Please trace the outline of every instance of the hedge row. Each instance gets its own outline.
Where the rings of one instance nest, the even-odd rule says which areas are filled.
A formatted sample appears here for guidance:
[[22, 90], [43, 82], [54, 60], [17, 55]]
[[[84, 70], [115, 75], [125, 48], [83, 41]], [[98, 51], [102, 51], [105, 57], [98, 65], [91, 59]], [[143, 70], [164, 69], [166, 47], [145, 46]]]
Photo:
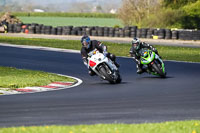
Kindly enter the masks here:
[[31, 34], [39, 34], [58, 35], [77, 35], [81, 36], [85, 34], [92, 36], [96, 36], [115, 37], [128, 37], [151, 38], [156, 37], [159, 39], [171, 39], [190, 40], [200, 40], [200, 30], [177, 30], [163, 29], [159, 29], [145, 28], [139, 29], [135, 26], [129, 27], [127, 26], [123, 28], [103, 27], [97, 27], [99, 26], [94, 27], [90, 27], [84, 26], [80, 27], [66, 26], [57, 26], [59, 27], [46, 26], [41, 24], [37, 24], [33, 23], [34, 24], [9, 24], [8, 27], [8, 33], [19, 33], [21, 32]]
[[[23, 16], [30, 17], [28, 16], [39, 17], [84, 17], [99, 18], [116, 18], [117, 16], [116, 14], [104, 13], [70, 13], [64, 12], [66, 13], [58, 12], [42, 12], [44, 13], [36, 12], [29, 12], [31, 13], [23, 12], [12, 12], [12, 15], [17, 16]], [[0, 13], [0, 15], [2, 15], [5, 13]]]

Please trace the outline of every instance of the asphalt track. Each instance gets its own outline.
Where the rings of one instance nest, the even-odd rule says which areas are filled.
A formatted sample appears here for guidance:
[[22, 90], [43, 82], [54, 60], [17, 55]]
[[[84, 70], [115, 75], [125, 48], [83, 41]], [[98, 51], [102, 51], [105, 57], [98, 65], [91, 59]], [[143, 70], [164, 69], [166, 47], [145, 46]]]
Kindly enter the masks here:
[[5, 96], [0, 96], [0, 127], [42, 125], [50, 125], [54, 124], [59, 125], [87, 124], [106, 123], [133, 123], [156, 122], [182, 120], [200, 119], [200, 63], [190, 63], [166, 61], [165, 62], [168, 74], [167, 78], [163, 79], [146, 74], [141, 75], [137, 75], [134, 62], [129, 58], [117, 58], [117, 60], [121, 65], [120, 70], [123, 80], [121, 84], [112, 85], [104, 81], [97, 77], [90, 77], [87, 73], [87, 69], [82, 63], [80, 54], [37, 50], [0, 46], [0, 66], [9, 66], [28, 69], [45, 71], [73, 76], [82, 79], [83, 83], [79, 86], [73, 88], [56, 91], [44, 92], [28, 94], [11, 95]]

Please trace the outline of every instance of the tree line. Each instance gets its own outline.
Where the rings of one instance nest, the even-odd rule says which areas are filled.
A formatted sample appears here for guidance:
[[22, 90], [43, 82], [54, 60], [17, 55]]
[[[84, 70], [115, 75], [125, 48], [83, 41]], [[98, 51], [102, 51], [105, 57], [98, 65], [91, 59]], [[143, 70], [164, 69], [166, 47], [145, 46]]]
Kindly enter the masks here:
[[122, 0], [122, 5], [120, 9], [119, 10], [119, 17], [125, 25], [135, 25], [142, 28], [146, 27], [163, 28], [174, 28], [195, 29], [200, 29], [200, 0]]

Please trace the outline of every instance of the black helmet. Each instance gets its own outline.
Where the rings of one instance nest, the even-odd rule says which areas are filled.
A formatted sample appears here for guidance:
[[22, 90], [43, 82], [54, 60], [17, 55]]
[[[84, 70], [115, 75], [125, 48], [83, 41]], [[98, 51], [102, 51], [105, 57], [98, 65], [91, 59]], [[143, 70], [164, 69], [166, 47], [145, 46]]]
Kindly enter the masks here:
[[86, 35], [84, 35], [81, 39], [82, 46], [88, 48], [90, 47], [90, 37]]
[[141, 48], [140, 47], [141, 41], [137, 38], [133, 38], [132, 42], [132, 46], [135, 47], [133, 48], [137, 50]]

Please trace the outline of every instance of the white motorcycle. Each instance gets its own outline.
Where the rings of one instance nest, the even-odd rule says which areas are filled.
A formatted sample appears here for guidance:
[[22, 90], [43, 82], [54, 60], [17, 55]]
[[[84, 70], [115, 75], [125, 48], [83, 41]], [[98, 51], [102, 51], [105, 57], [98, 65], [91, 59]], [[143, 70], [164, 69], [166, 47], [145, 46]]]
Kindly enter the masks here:
[[99, 76], [104, 80], [106, 80], [113, 84], [118, 83], [122, 82], [121, 81], [121, 79], [118, 68], [116, 66], [113, 62], [114, 61], [112, 61], [101, 53], [96, 49], [95, 49], [89, 53], [88, 54], [88, 67], [89, 67]]

